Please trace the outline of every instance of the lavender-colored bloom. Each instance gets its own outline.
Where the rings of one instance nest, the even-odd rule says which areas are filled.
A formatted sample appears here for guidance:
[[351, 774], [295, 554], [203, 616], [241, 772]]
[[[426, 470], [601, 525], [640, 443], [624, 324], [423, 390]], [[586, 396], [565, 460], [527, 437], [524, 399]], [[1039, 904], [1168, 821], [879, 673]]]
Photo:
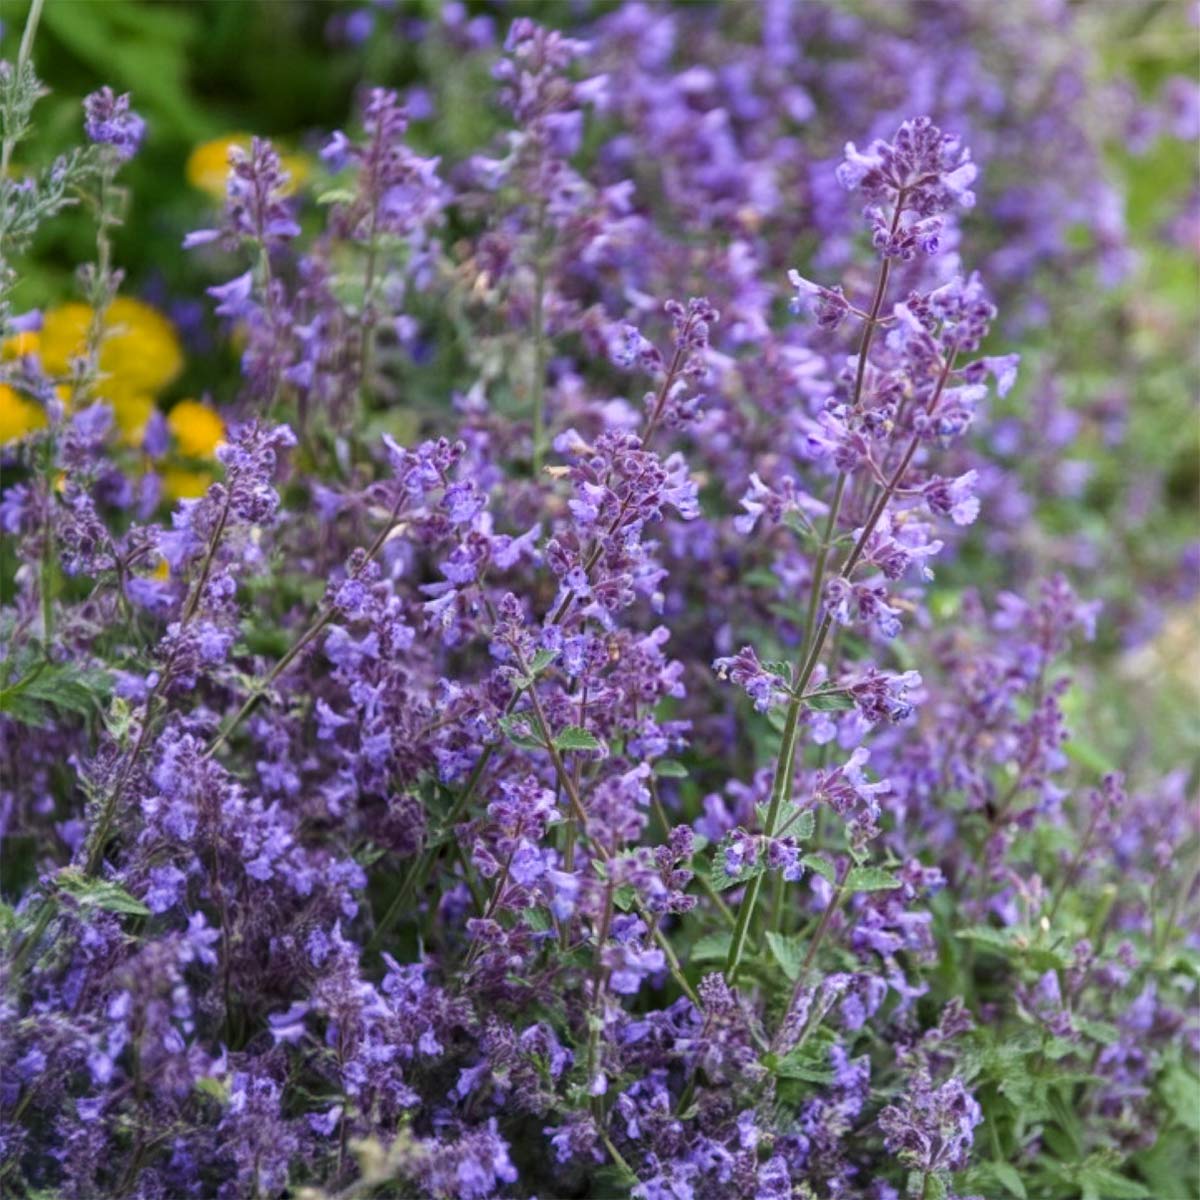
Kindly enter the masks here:
[[110, 87], [105, 86], [84, 99], [85, 121], [85, 132], [92, 142], [113, 147], [117, 161], [129, 161], [136, 153], [145, 134], [145, 122], [130, 106], [129, 93], [117, 96]]

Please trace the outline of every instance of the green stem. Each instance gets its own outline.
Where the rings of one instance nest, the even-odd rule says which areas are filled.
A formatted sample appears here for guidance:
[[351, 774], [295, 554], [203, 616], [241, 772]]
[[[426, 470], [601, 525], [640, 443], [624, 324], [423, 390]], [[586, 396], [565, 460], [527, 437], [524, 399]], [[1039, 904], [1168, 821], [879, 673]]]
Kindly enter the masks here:
[[772, 1043], [772, 1050], [776, 1050], [779, 1037], [787, 1023], [787, 1018], [794, 1009], [807, 983], [808, 977], [826, 933], [832, 917], [840, 906], [844, 897], [844, 877], [836, 886], [815, 930], [804, 959], [779, 1031]]
[[[804, 704], [802, 696], [815, 669], [829, 626], [828, 615], [814, 641], [814, 628], [820, 608], [827, 562], [838, 528], [842, 501], [846, 493], [846, 473], [839, 472], [824, 533], [814, 566], [800, 652], [805, 663], [793, 691], [792, 701], [788, 705], [775, 768], [775, 779], [763, 833], [772, 839], [784, 799], [792, 794], [792, 782], [796, 765], [796, 746]], [[858, 361], [850, 407], [858, 409], [863, 399], [863, 387], [866, 381], [866, 366], [893, 264], [884, 257], [858, 348]], [[731, 984], [736, 977], [750, 934], [750, 927], [762, 888], [762, 875], [756, 875], [749, 883], [738, 910], [738, 919], [725, 963], [725, 978]], [[900, 215], [904, 208], [904, 191], [898, 195], [892, 218], [893, 234], [900, 223]]]
[[[250, 694], [236, 713], [222, 728], [206, 750], [205, 757], [211, 758], [253, 710], [279, 677], [297, 657], [322, 631], [334, 619], [336, 612], [333, 607], [324, 607], [272, 668], [252, 689]], [[396, 502], [388, 519], [366, 551], [365, 557], [349, 578], [354, 579], [373, 561], [398, 523], [404, 499], [403, 494]], [[199, 589], [193, 594], [193, 602], [198, 603]], [[211, 560], [212, 548], [205, 565], [205, 573]], [[225, 520], [223, 513], [217, 536]], [[188, 607], [194, 611], [194, 603]]]
[[[411, 896], [421, 889], [438, 856], [438, 848], [424, 850], [415, 860], [368, 943], [368, 951], [377, 949]], [[466, 812], [499, 745], [494, 742], [484, 746], [469, 776], [466, 784], [443, 823], [443, 830], [451, 830]], [[685, 337], [681, 337], [655, 399], [654, 407], [642, 439], [644, 447], [648, 447], [659, 427], [671, 389], [683, 364]], [[558, 625], [566, 618], [576, 598], [574, 591], [567, 591], [549, 618], [548, 624]], [[584, 570], [589, 579], [602, 554], [603, 540], [598, 539], [584, 560]], [[516, 690], [505, 707], [504, 716], [512, 715], [522, 693]], [[625, 517], [624, 504], [607, 532], [613, 534]], [[570, 843], [573, 855], [573, 837]]]
[[[33, 0], [27, 16], [18, 52], [16, 71], [18, 80], [31, 55], [33, 42], [40, 19], [44, 0]], [[0, 146], [0, 177], [7, 177], [12, 155], [17, 139], [13, 136], [6, 136]]]

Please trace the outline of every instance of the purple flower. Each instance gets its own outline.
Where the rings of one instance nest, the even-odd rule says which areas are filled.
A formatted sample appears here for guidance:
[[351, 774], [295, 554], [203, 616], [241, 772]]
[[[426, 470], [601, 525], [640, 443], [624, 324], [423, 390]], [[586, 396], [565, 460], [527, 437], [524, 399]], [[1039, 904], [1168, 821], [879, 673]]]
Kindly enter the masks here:
[[786, 679], [762, 666], [753, 648], [746, 645], [735, 656], [719, 658], [714, 661], [713, 668], [719, 679], [729, 678], [735, 685], [742, 687], [754, 702], [755, 710], [765, 712], [773, 706], [783, 703], [788, 694]]
[[130, 94], [115, 95], [110, 87], [106, 86], [84, 98], [85, 132], [92, 142], [113, 147], [117, 161], [128, 161], [136, 154], [145, 133], [145, 121], [130, 108]]

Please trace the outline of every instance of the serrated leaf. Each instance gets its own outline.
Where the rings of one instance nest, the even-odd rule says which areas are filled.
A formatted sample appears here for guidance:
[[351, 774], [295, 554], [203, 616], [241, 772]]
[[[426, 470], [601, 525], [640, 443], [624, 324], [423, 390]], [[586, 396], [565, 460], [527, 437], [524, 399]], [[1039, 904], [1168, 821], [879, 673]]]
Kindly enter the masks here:
[[765, 938], [772, 955], [789, 981], [794, 983], [800, 977], [805, 949], [801, 939], [794, 936], [786, 936], [773, 931], [766, 931]]
[[594, 735], [578, 726], [566, 726], [554, 739], [555, 749], [569, 751], [591, 751], [603, 749], [601, 741]]
[[788, 836], [794, 838], [798, 841], [806, 841], [812, 837], [815, 829], [815, 815], [811, 809], [799, 811], [794, 805], [792, 815], [780, 822], [776, 832], [778, 836]]
[[500, 717], [498, 721], [499, 726], [511, 742], [521, 748], [538, 750], [545, 749], [544, 743], [531, 730], [525, 718], [512, 715]]
[[832, 885], [836, 883], [836, 873], [834, 865], [821, 855], [805, 855], [801, 860], [802, 864]]
[[815, 711], [832, 711], [853, 709], [855, 705], [854, 699], [849, 692], [842, 690], [828, 690], [814, 693], [804, 696], [803, 700], [806, 706]]
[[687, 778], [689, 774], [687, 768], [676, 760], [666, 759], [660, 759], [654, 765], [653, 771], [656, 776], [668, 778]]
[[87, 878], [76, 870], [66, 869], [59, 872], [57, 882], [59, 888], [72, 896], [83, 906], [100, 908], [106, 911], [136, 916], [151, 916], [149, 908], [112, 881]]
[[890, 872], [879, 867], [854, 867], [847, 874], [844, 885], [845, 890], [851, 893], [890, 890], [900, 887], [902, 882]]

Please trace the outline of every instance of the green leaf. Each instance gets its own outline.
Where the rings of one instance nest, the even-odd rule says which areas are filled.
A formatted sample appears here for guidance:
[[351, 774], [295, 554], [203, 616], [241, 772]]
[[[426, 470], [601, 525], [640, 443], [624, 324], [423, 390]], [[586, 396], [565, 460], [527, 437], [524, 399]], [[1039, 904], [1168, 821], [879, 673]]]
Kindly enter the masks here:
[[227, 1080], [211, 1076], [205, 1076], [195, 1080], [194, 1088], [203, 1095], [206, 1095], [223, 1105], [228, 1102], [230, 1087]]
[[845, 891], [853, 893], [895, 889], [901, 886], [901, 882], [891, 873], [879, 867], [855, 867], [848, 872], [844, 885]]
[[949, 1191], [945, 1177], [942, 1173], [934, 1173], [925, 1180], [919, 1194], [922, 1200], [945, 1200], [949, 1195]]
[[[1072, 1021], [1081, 1031], [1094, 1040], [1104, 1045], [1112, 1045], [1120, 1039], [1120, 1033], [1116, 1026], [1108, 1022], [1101, 1021], [1075, 1016]], [[1197, 1111], [1200, 1111], [1199, 1105]]]
[[855, 702], [849, 692], [842, 690], [817, 691], [802, 698], [806, 706], [815, 711], [849, 710], [855, 708]]
[[69, 663], [43, 663], [34, 666], [21, 678], [0, 690], [0, 710], [26, 725], [43, 725], [55, 711], [85, 717], [101, 708], [111, 691], [112, 681], [108, 673], [97, 669], [82, 668]]
[[690, 952], [690, 957], [693, 962], [712, 961], [723, 961], [727, 958], [731, 941], [731, 935], [727, 932], [707, 934], [698, 939], [693, 945]]
[[752, 864], [745, 866], [737, 875], [730, 875], [726, 870], [726, 851], [733, 839], [733, 833], [726, 835], [715, 848], [709, 871], [709, 880], [715, 890], [722, 890], [741, 885], [762, 874], [765, 869], [764, 857], [761, 853]]
[[531, 731], [529, 724], [526, 718], [514, 715], [500, 716], [498, 723], [508, 739], [520, 748], [537, 750], [546, 749], [543, 741]]
[[963, 930], [957, 931], [955, 936], [963, 940], [974, 942], [1006, 957], [1011, 956], [1017, 948], [1006, 931], [986, 926], [976, 926]]
[[560, 651], [543, 648], [539, 648], [535, 653], [529, 665], [529, 672], [531, 676], [535, 677], [542, 673], [559, 655]]
[[88, 878], [76, 869], [68, 868], [58, 872], [57, 881], [59, 888], [72, 896], [84, 907], [93, 907], [116, 913], [135, 916], [150, 916], [150, 910], [118, 885], [110, 881]]
[[831, 885], [836, 884], [836, 874], [834, 865], [825, 857], [818, 855], [806, 855], [801, 860], [804, 865], [827, 881]]
[[348, 188], [334, 188], [319, 194], [316, 198], [317, 204], [323, 206], [335, 204], [346, 204], [352, 202], [356, 197], [355, 191]]
[[[815, 825], [815, 818], [812, 809], [802, 808], [793, 802], [788, 802], [778, 813], [773, 832], [774, 836], [790, 836], [802, 841], [811, 838]], [[769, 825], [770, 803], [762, 803], [755, 806], [755, 812], [759, 828], [765, 832]]]
[[1027, 1193], [1020, 1172], [1008, 1162], [995, 1161], [987, 1164], [987, 1168], [993, 1177], [1008, 1191], [1019, 1200], [1027, 1200]]
[[654, 765], [654, 774], [661, 777], [672, 778], [687, 778], [689, 774], [687, 768], [676, 760], [666, 759], [660, 759]]
[[638, 1178], [626, 1167], [619, 1164], [610, 1164], [593, 1170], [592, 1175], [595, 1195], [607, 1197], [622, 1197], [630, 1194], [631, 1189], [637, 1186]]
[[792, 982], [798, 980], [801, 974], [804, 951], [804, 943], [799, 937], [782, 935], [774, 931], [766, 931], [765, 938], [770, 951], [786, 977]]
[[1079, 1183], [1082, 1188], [1084, 1197], [1090, 1200], [1146, 1200], [1151, 1196], [1143, 1185], [1099, 1164], [1085, 1163], [1079, 1172]]
[[807, 542], [816, 543], [819, 539], [819, 534], [808, 519], [799, 511], [795, 509], [789, 509], [781, 516], [781, 523]]
[[556, 749], [567, 751], [595, 751], [603, 748], [602, 742], [592, 734], [578, 726], [567, 726], [554, 738], [554, 745]]
[[795, 1079], [820, 1085], [827, 1085], [832, 1082], [833, 1075], [823, 1051], [813, 1048], [803, 1047], [788, 1053], [780, 1059], [770, 1055], [764, 1062], [778, 1078]]
[[805, 841], [812, 838], [815, 828], [815, 816], [811, 809], [799, 811], [793, 805], [792, 814], [780, 821], [776, 832], [778, 836], [790, 836], [799, 841]]
[[778, 575], [766, 568], [759, 567], [751, 569], [740, 576], [740, 582], [751, 587], [760, 587], [774, 590], [780, 587], [781, 581]]
[[1158, 1085], [1159, 1092], [1168, 1110], [1180, 1126], [1194, 1133], [1197, 1123], [1197, 1116], [1200, 1112], [1200, 1078], [1181, 1065], [1174, 1064], [1163, 1073]]

